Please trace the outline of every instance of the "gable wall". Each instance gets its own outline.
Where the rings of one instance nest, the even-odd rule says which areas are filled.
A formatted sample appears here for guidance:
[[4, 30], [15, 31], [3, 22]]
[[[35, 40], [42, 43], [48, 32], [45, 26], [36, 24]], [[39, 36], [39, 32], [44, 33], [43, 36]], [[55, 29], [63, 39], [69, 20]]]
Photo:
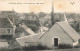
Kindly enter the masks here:
[[[13, 35], [14, 31], [14, 29], [12, 28], [0, 28], [0, 35]], [[10, 29], [10, 33], [7, 33], [7, 29]]]
[[[55, 24], [49, 31], [45, 33], [45, 35], [41, 38], [41, 42], [43, 45], [50, 46], [48, 47], [54, 46], [54, 38], [59, 38], [59, 44], [62, 43], [66, 44], [70, 44], [73, 45], [73, 41], [72, 40], [66, 33], [62, 28], [61, 30], [61, 27], [57, 24]], [[52, 40], [53, 38], [53, 42]]]

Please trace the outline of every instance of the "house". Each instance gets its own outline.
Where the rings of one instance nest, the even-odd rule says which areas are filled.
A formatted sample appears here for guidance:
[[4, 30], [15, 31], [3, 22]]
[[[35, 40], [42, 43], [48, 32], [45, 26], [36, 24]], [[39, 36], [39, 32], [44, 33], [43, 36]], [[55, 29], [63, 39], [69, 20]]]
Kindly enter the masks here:
[[6, 42], [0, 42], [0, 48], [8, 48], [9, 44]]
[[0, 18], [0, 38], [3, 39], [8, 39], [12, 38], [15, 34], [15, 30], [14, 25], [13, 27], [11, 20], [10, 22], [9, 18]]
[[16, 36], [16, 38], [27, 36], [31, 35], [35, 35], [37, 33], [35, 33], [28, 27], [23, 23], [21, 24], [19, 24], [19, 26], [16, 31], [17, 31]]
[[20, 15], [19, 22], [19, 24], [22, 24], [23, 23], [35, 32], [39, 29], [40, 25], [39, 23], [38, 16], [36, 14], [32, 13], [22, 13], [24, 14]]
[[0, 18], [9, 18], [10, 20], [11, 21], [12, 21], [14, 25], [17, 25], [18, 23], [19, 18], [18, 20], [19, 16], [19, 13], [18, 13], [13, 10], [10, 11], [0, 11]]
[[34, 35], [35, 33], [23, 23], [24, 24], [20, 25], [23, 29], [26, 29], [24, 30], [30, 34], [30, 35]]
[[23, 23], [23, 24], [19, 26], [22, 27], [24, 30], [24, 32], [19, 36], [22, 37], [30, 35], [35, 35], [37, 33], [35, 33]]

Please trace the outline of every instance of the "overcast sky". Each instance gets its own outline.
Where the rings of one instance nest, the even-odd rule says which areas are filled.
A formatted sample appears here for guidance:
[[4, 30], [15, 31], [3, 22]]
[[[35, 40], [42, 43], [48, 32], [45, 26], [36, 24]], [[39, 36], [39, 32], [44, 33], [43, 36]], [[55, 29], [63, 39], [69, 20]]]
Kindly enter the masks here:
[[[36, 12], [34, 13], [41, 12], [45, 12], [50, 13], [51, 11], [52, 4], [52, 0], [0, 0], [0, 11], [5, 10], [3, 11], [8, 10], [12, 10], [13, 9], [18, 12], [22, 13], [23, 12]], [[54, 10], [54, 12], [66, 12], [64, 11], [69, 12], [73, 12], [80, 13], [80, 0], [53, 0]], [[33, 4], [30, 4], [31, 3]], [[38, 3], [40, 4], [37, 4]]]

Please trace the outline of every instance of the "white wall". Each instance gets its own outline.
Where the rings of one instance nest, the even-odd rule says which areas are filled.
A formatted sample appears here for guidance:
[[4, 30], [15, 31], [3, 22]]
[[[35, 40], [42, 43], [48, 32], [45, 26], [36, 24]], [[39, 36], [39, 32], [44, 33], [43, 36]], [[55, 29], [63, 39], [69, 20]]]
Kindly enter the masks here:
[[77, 41], [73, 43], [73, 47], [74, 46], [78, 45], [78, 41]]
[[53, 28], [51, 28], [46, 34], [45, 32], [44, 38], [43, 36], [41, 40], [42, 44], [44, 44], [49, 47], [51, 47], [53, 45], [54, 47], [54, 43], [51, 42], [55, 41], [51, 39], [57, 37], [59, 38], [59, 44], [62, 43], [66, 44], [70, 44], [73, 45], [73, 41], [72, 40], [66, 33], [67, 32], [65, 32], [60, 28], [62, 27], [59, 27], [56, 23]]
[[[14, 30], [12, 29], [14, 28], [0, 28], [0, 35], [13, 35]], [[10, 33], [7, 33], [7, 29], [10, 29]]]

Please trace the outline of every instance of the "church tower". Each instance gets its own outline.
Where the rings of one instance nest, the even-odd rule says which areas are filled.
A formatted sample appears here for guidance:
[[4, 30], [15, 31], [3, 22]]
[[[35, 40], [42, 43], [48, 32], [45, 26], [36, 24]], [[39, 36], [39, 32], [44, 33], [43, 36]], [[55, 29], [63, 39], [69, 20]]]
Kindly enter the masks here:
[[52, 2], [52, 6], [51, 17], [51, 24], [53, 25], [55, 23], [54, 18], [54, 11], [53, 4], [53, 0]]

